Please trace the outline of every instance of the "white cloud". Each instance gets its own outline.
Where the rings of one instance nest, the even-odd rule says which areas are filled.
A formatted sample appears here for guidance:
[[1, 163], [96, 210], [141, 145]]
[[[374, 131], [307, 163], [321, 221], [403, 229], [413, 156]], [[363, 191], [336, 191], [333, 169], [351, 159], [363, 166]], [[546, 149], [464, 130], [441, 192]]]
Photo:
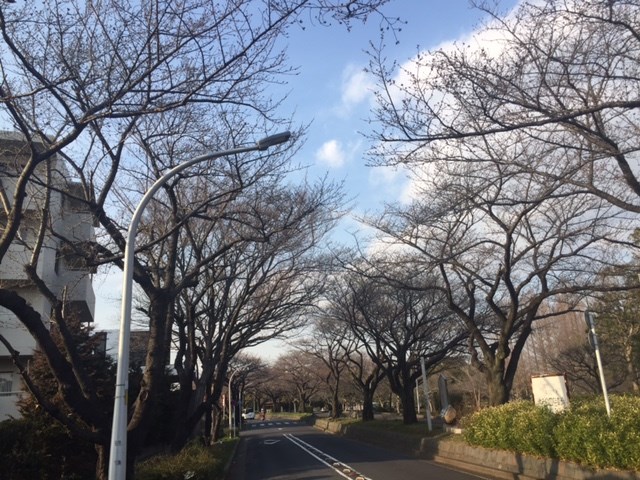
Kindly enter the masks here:
[[375, 85], [373, 80], [369, 74], [365, 72], [363, 68], [353, 65], [349, 65], [343, 70], [342, 100], [343, 104], [347, 106], [355, 105], [363, 102], [370, 98]]
[[370, 170], [368, 181], [372, 191], [376, 192], [378, 196], [386, 201], [391, 202], [410, 203], [415, 198], [416, 186], [405, 168], [398, 166], [379, 166]]
[[350, 115], [353, 110], [361, 104], [366, 102], [373, 103], [373, 92], [375, 88], [375, 83], [371, 75], [365, 72], [363, 67], [350, 64], [344, 68], [342, 73], [341, 96], [340, 104], [336, 106], [333, 110], [336, 115], [340, 117], [346, 117]]
[[[508, 53], [508, 42], [503, 29], [495, 28], [494, 21], [488, 21], [484, 26], [477, 30], [469, 32], [452, 41], [445, 41], [430, 49], [424, 50], [398, 67], [391, 82], [388, 86], [388, 93], [392, 102], [400, 106], [404, 100], [411, 101], [416, 98], [427, 99], [430, 104], [438, 106], [446, 99], [441, 91], [427, 88], [438, 84], [439, 73], [430, 67], [430, 61], [434, 52], [442, 51], [451, 54], [460, 48], [470, 53], [483, 51], [488, 57], [497, 58]], [[373, 187], [384, 187], [399, 203], [408, 204], [422, 196], [424, 191], [430, 189], [430, 180], [436, 178], [437, 172], [433, 165], [418, 162], [412, 166], [412, 172], [408, 172], [391, 167], [379, 167], [370, 172], [369, 181]], [[447, 115], [455, 116], [459, 113], [454, 110], [440, 110], [438, 114], [446, 118]], [[385, 151], [385, 143], [380, 143], [373, 148]], [[394, 148], [395, 155], [402, 156], [403, 150]], [[513, 16], [517, 8], [516, 4], [509, 16]], [[407, 150], [412, 151], [414, 146], [410, 145]], [[443, 149], [442, 144], [438, 148]]]
[[404, 172], [396, 166], [379, 166], [371, 169], [369, 175], [369, 184], [374, 187], [384, 186], [394, 184], [400, 180], [404, 180], [405, 176]]
[[326, 142], [316, 151], [315, 157], [318, 162], [326, 165], [332, 168], [340, 168], [346, 163], [346, 154], [340, 141], [334, 139]]
[[[450, 55], [458, 50], [464, 50], [468, 53], [473, 51], [478, 52], [482, 51], [487, 57], [496, 59], [508, 53], [509, 45], [507, 41], [508, 37], [503, 28], [500, 28], [500, 21], [488, 19], [477, 29], [466, 33], [453, 40], [446, 40], [429, 49], [425, 49], [418, 54], [401, 64], [396, 71], [392, 83], [388, 86], [390, 98], [399, 106], [405, 97], [405, 89], [412, 91], [417, 79], [421, 84], [437, 83], [438, 73], [429, 68], [429, 61], [435, 52], [444, 52]], [[430, 97], [430, 103], [436, 103], [443, 98], [441, 92], [433, 90], [433, 91], [424, 90], [418, 92], [418, 96]], [[507, 15], [505, 19], [513, 18], [521, 2], [518, 2]], [[455, 111], [450, 113], [455, 116]]]

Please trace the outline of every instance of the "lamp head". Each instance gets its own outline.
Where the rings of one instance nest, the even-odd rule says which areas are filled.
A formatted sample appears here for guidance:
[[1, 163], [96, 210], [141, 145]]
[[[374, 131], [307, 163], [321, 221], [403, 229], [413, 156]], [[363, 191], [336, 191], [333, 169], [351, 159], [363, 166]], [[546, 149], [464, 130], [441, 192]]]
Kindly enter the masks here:
[[291, 134], [288, 130], [284, 132], [278, 133], [261, 139], [256, 142], [257, 149], [262, 151], [266, 150], [272, 146], [280, 144], [286, 142], [291, 138]]

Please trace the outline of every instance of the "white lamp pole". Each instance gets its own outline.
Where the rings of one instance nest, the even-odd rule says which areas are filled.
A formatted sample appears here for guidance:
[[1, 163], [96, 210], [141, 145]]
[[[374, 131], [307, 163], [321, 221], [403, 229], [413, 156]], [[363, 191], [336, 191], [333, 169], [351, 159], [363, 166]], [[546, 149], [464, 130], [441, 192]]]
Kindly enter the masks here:
[[425, 360], [423, 356], [420, 359], [421, 364], [422, 378], [424, 391], [425, 401], [425, 414], [427, 421], [428, 431], [431, 432], [432, 430], [432, 422], [430, 409], [429, 398], [428, 380], [426, 375]]
[[595, 316], [592, 312], [586, 311], [584, 314], [589, 331], [588, 332], [595, 353], [599, 376], [605, 404], [606, 411], [609, 419], [611, 415], [611, 410], [606, 383], [604, 375], [600, 351], [595, 328]]
[[233, 378], [236, 372], [234, 371], [231, 375], [228, 382], [228, 392], [229, 414], [229, 434], [231, 438], [235, 438], [235, 424], [234, 419], [236, 407], [232, 405], [232, 384]]
[[143, 196], [134, 213], [128, 230], [124, 258], [122, 298], [118, 355], [112, 428], [111, 437], [108, 480], [125, 480], [126, 476], [127, 450], [127, 426], [128, 378], [130, 331], [132, 300], [133, 266], [137, 230], [143, 211], [157, 190], [176, 174], [193, 165], [208, 160], [225, 156], [259, 150], [266, 150], [272, 146], [286, 142], [290, 139], [291, 134], [287, 131], [263, 138], [251, 146], [231, 149], [202, 155], [174, 167], [157, 180]]

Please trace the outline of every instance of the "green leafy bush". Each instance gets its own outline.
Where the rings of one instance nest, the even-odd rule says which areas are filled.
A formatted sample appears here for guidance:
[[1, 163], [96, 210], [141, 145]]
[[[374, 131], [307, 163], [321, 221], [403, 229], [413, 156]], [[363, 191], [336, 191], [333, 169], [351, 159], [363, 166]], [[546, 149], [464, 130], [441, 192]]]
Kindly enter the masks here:
[[210, 480], [223, 479], [225, 466], [231, 457], [236, 441], [226, 441], [210, 447], [205, 447], [199, 442], [193, 442], [176, 455], [165, 455], [155, 456], [141, 463], [136, 466], [136, 479], [141, 480]]
[[602, 399], [573, 402], [572, 408], [562, 415], [555, 430], [558, 458], [602, 468], [614, 468], [636, 470], [640, 470], [640, 398], [631, 396], [611, 396], [611, 419], [607, 417], [606, 410]]
[[0, 479], [5, 480], [26, 480], [89, 479], [95, 477], [95, 451], [92, 445], [71, 436], [66, 429], [57, 422], [44, 415], [16, 419], [11, 419], [0, 422]]
[[640, 470], [640, 396], [611, 396], [611, 419], [607, 417], [602, 397], [585, 400], [574, 400], [570, 409], [560, 414], [554, 414], [547, 408], [537, 407], [530, 402], [519, 401], [480, 410], [464, 421], [464, 437], [468, 444], [571, 461], [593, 467], [632, 470]]
[[555, 452], [553, 434], [553, 430], [558, 418], [548, 408], [535, 406], [532, 402], [524, 401], [518, 401], [509, 403], [496, 407], [483, 409], [475, 413], [464, 424], [464, 438], [471, 444], [491, 448], [501, 449], [543, 456], [554, 456]]

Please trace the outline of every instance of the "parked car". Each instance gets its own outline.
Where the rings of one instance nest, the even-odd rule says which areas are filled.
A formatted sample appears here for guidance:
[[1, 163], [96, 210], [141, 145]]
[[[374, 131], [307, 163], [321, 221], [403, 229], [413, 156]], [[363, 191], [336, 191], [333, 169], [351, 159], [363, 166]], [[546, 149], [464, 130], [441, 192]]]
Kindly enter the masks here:
[[251, 409], [246, 409], [242, 414], [243, 421], [244, 420], [251, 420], [255, 419], [255, 412]]

